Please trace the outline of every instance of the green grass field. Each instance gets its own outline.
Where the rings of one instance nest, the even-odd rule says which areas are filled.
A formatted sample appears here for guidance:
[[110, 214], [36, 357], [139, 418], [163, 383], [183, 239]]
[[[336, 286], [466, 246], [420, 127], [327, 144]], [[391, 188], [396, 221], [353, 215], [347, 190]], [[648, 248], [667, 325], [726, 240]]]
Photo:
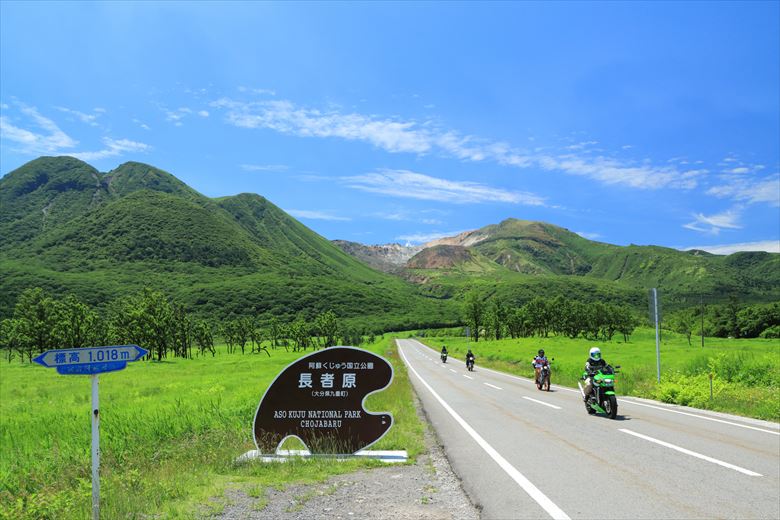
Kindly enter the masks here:
[[[271, 359], [264, 354], [228, 355], [221, 348], [216, 358], [173, 359], [169, 361], [132, 363], [125, 371], [100, 375], [101, 443], [101, 511], [105, 518], [147, 518], [160, 513], [165, 518], [188, 518], [220, 511], [224, 505], [223, 491], [230, 487], [240, 487], [253, 496], [261, 496], [265, 487], [323, 480], [331, 475], [380, 463], [369, 461], [336, 462], [322, 459], [276, 464], [251, 463], [238, 465], [233, 462], [237, 456], [254, 447], [251, 429], [255, 410], [269, 382], [300, 354], [273, 349]], [[0, 518], [89, 518], [91, 505], [90, 444], [90, 378], [82, 376], [63, 376], [37, 365], [0, 363]], [[390, 388], [367, 399], [368, 411], [392, 411], [396, 425], [374, 448], [379, 449], [406, 449], [413, 458], [422, 451], [424, 426], [417, 417], [405, 369], [387, 336], [364, 348], [386, 356], [395, 366], [395, 379]]]
[[[553, 383], [574, 387], [582, 372], [590, 347], [599, 346], [609, 364], [622, 366], [616, 389], [619, 394], [647, 397], [667, 402], [704, 408], [780, 422], [780, 339], [739, 339], [705, 338], [705, 348], [701, 347], [699, 338], [692, 338], [693, 345], [689, 346], [686, 337], [664, 331], [661, 347], [661, 385], [656, 382], [656, 355], [654, 329], [639, 328], [626, 344], [616, 336], [612, 342], [596, 342], [563, 337], [507, 339], [473, 342], [464, 337], [422, 338], [424, 342], [438, 351], [445, 343], [452, 357], [464, 360], [467, 347], [475, 353], [477, 364], [531, 378], [534, 374], [530, 363], [539, 348], [544, 349], [548, 358], [555, 358], [552, 375]], [[713, 374], [713, 398], [710, 400], [709, 373]]]

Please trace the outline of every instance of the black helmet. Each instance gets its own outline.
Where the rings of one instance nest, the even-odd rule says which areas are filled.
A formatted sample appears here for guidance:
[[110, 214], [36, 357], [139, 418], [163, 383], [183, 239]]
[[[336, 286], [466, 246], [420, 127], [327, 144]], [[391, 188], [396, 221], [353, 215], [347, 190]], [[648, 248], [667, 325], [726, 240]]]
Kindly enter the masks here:
[[540, 356], [544, 356], [544, 351], [545, 350], [541, 349], [538, 351], [538, 355]]

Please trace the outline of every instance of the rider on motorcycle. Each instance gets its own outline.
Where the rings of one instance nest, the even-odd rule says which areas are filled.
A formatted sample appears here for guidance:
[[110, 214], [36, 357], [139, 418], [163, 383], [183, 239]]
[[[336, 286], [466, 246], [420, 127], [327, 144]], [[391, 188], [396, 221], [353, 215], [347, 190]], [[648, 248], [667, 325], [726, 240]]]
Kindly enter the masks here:
[[593, 376], [600, 370], [604, 369], [607, 365], [606, 361], [602, 358], [600, 349], [597, 347], [592, 347], [589, 352], [589, 357], [586, 362], [585, 367], [585, 372], [586, 372], [584, 389], [585, 395], [583, 399], [586, 402], [591, 393], [593, 388]]
[[541, 368], [549, 363], [547, 358], [546, 358], [544, 350], [540, 349], [537, 355], [534, 359], [532, 363], [535, 369], [535, 377], [538, 382]]
[[471, 350], [472, 349], [469, 349], [466, 355], [466, 364], [468, 365], [470, 361], [473, 364], [475, 357]]
[[443, 356], [448, 354], [448, 352], [446, 346], [447, 345], [443, 345], [441, 351], [441, 355]]

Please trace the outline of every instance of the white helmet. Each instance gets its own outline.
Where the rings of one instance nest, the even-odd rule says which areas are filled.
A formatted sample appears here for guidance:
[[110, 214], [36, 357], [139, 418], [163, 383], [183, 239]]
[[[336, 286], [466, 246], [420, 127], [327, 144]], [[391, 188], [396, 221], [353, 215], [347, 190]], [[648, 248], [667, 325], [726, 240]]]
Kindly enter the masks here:
[[598, 347], [594, 347], [590, 349], [589, 354], [590, 359], [597, 361], [601, 359], [601, 352], [599, 348]]

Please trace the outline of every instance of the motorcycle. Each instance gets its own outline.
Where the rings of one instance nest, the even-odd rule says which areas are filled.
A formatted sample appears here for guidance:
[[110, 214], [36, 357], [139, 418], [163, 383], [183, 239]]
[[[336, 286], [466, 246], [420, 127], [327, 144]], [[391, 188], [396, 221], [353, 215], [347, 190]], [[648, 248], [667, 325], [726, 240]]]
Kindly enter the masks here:
[[[617, 369], [621, 368], [619, 364], [614, 367], [608, 365], [597, 372], [592, 378], [592, 391], [587, 397], [580, 381], [578, 381], [578, 385], [583, 396], [586, 400], [585, 405], [588, 414], [592, 415], [598, 412], [603, 413], [613, 420], [617, 415], [618, 406], [614, 389], [614, 375], [618, 373]], [[587, 376], [587, 372], [583, 372], [583, 381]]]
[[441, 361], [444, 363], [448, 362], [447, 361], [448, 354], [446, 353], [441, 353]]
[[539, 391], [544, 389], [549, 392], [550, 390], [550, 375], [551, 371], [550, 362], [547, 362], [540, 368], [538, 378], [537, 376], [535, 383]]
[[474, 360], [475, 359], [471, 358], [467, 360], [466, 364], [467, 370], [473, 372], [474, 366]]

